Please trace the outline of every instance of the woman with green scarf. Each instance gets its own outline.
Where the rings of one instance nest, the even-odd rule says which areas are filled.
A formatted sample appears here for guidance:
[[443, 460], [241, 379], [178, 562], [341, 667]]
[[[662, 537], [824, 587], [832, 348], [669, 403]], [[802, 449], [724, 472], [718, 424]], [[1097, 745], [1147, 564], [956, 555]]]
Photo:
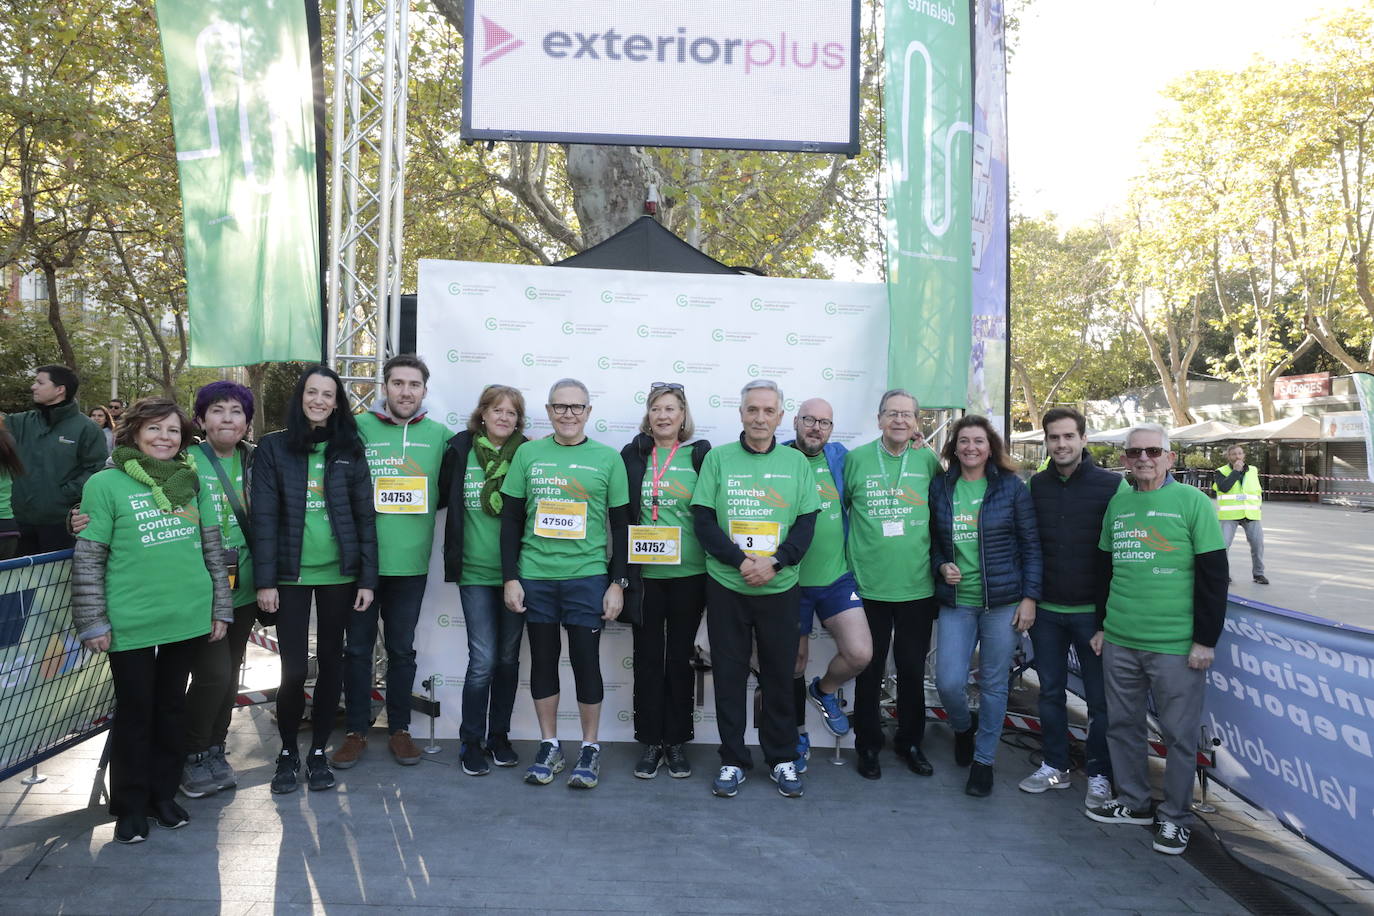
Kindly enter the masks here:
[[111, 460], [114, 466], [92, 476], [85, 485], [79, 511], [90, 518], [76, 541], [72, 570], [72, 613], [77, 636], [92, 652], [107, 652], [117, 705], [110, 739], [110, 811], [116, 818], [115, 840], [135, 844], [148, 837], [150, 817], [165, 829], [183, 826], [189, 817], [174, 799], [181, 773], [187, 679], [200, 642], [222, 639], [234, 615], [213, 496], [199, 488], [197, 476], [184, 451], [191, 441], [192, 423], [170, 398], [141, 399], [125, 412]]
[[524, 442], [525, 404], [520, 390], [500, 384], [485, 387], [465, 429], [448, 440], [438, 489], [448, 507], [444, 546], [445, 581], [457, 583], [466, 625], [468, 661], [462, 696], [461, 761], [465, 774], [479, 776], [489, 772], [488, 755], [497, 766], [514, 767], [519, 761], [507, 737], [517, 689], [523, 617], [505, 608], [499, 543], [501, 502], [500, 488], [517, 447]]

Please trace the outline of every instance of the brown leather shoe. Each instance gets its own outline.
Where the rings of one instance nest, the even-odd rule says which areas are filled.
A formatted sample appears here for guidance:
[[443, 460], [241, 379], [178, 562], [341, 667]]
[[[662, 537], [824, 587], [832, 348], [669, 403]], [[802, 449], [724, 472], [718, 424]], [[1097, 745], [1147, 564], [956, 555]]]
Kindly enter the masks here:
[[415, 744], [407, 730], [401, 730], [391, 734], [388, 744], [390, 751], [398, 763], [408, 766], [416, 765], [421, 760], [423, 753], [419, 747]]
[[356, 765], [367, 745], [367, 739], [362, 735], [350, 732], [346, 734], [343, 744], [332, 754], [331, 761], [333, 768], [346, 769]]

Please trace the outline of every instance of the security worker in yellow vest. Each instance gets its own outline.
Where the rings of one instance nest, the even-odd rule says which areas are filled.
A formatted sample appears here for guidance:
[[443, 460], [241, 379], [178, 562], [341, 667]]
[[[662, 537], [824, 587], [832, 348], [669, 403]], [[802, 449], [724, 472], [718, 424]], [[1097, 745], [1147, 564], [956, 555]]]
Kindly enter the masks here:
[[1229, 550], [1238, 526], [1244, 528], [1251, 556], [1253, 580], [1258, 584], [1267, 585], [1269, 581], [1264, 574], [1263, 555], [1263, 532], [1261, 522], [1262, 491], [1257, 467], [1246, 464], [1244, 448], [1234, 444], [1224, 453], [1228, 463], [1215, 471], [1213, 487], [1216, 495], [1220, 522], [1225, 543]]

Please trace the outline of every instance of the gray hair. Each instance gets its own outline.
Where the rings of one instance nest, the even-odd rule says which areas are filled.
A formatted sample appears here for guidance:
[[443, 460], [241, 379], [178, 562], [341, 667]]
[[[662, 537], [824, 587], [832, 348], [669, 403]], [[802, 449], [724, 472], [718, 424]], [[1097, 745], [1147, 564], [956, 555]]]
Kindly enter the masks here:
[[895, 388], [885, 391], [881, 397], [878, 412], [881, 414], [884, 409], [886, 404], [891, 398], [901, 396], [910, 398], [913, 402], [915, 410], [919, 411], [920, 407], [919, 400], [907, 390], [902, 388]]
[[1137, 433], [1153, 433], [1158, 434], [1161, 440], [1161, 446], [1166, 451], [1171, 451], [1168, 432], [1162, 425], [1155, 423], [1140, 423], [1130, 428], [1125, 437], [1125, 445], [1129, 447], [1132, 437]]
[[751, 380], [743, 386], [740, 393], [741, 405], [746, 398], [749, 391], [761, 389], [773, 391], [777, 397], [780, 408], [784, 402], [784, 396], [782, 391], [776, 382], [770, 379], [766, 379], [760, 378]]
[[590, 403], [590, 394], [585, 384], [579, 380], [572, 378], [564, 378], [554, 382], [549, 391], [548, 399], [549, 403], [552, 403], [554, 392], [561, 388], [568, 387], [574, 387], [581, 390], [588, 403]]

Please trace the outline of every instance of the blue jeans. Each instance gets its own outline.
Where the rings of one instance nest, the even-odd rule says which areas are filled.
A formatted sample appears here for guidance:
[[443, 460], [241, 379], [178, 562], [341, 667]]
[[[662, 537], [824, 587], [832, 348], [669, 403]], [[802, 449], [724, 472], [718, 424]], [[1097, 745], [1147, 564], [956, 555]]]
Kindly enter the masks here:
[[373, 677], [372, 656], [380, 618], [388, 661], [386, 677], [386, 704], [389, 732], [408, 730], [411, 718], [410, 699], [417, 670], [414, 638], [427, 582], [427, 575], [414, 576], [381, 576], [372, 604], [363, 612], [349, 611], [344, 652], [344, 679], [347, 731], [365, 735], [369, 725]]
[[1108, 717], [1101, 659], [1091, 648], [1090, 641], [1097, 628], [1093, 613], [1066, 614], [1040, 608], [1029, 634], [1034, 648], [1034, 661], [1040, 680], [1038, 711], [1041, 718], [1044, 762], [1060, 770], [1068, 770], [1069, 764], [1068, 720], [1066, 702], [1069, 647], [1073, 647], [1079, 662], [1089, 717], [1085, 770], [1087, 775], [1111, 777], [1112, 772], [1106, 738]]
[[972, 725], [966, 690], [968, 672], [975, 646], [979, 649], [978, 685], [981, 696], [978, 729], [975, 739], [974, 761], [988, 765], [994, 764], [1006, 711], [1011, 663], [1019, 638], [1012, 626], [1015, 604], [989, 608], [980, 608], [965, 606], [941, 607], [938, 620], [936, 678], [939, 695], [948, 715], [950, 726], [957, 732], [967, 731]]
[[523, 616], [505, 609], [502, 586], [469, 585], [459, 587], [467, 634], [468, 662], [462, 693], [462, 721], [460, 727], [460, 741], [471, 744], [482, 744], [493, 736], [508, 734], [518, 685], [519, 658], [524, 621]]

